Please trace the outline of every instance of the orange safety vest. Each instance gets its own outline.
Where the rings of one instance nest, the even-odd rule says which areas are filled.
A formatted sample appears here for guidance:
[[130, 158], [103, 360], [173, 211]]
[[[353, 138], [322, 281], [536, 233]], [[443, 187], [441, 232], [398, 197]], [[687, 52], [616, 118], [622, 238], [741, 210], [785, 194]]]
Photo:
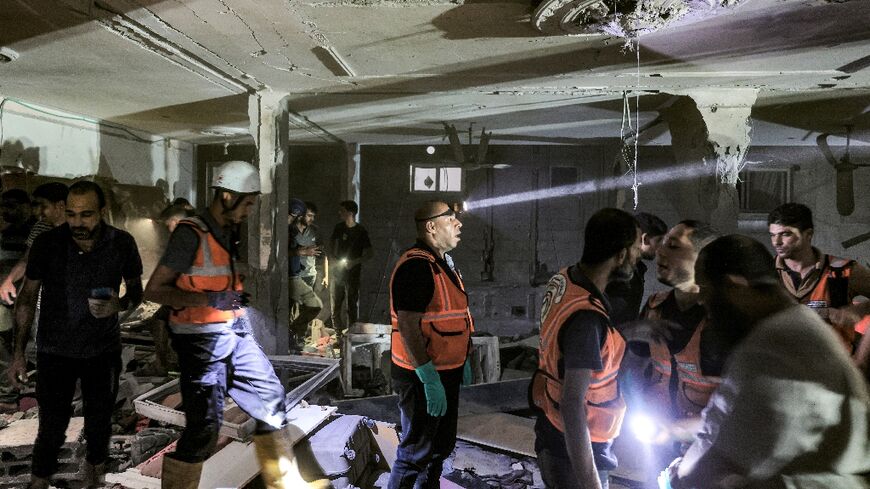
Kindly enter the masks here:
[[[850, 305], [853, 297], [849, 294], [848, 283], [854, 261], [829, 255], [824, 255], [825, 264], [821, 272], [820, 277], [814, 288], [803, 296], [795, 298], [802, 304], [808, 304], [812, 302], [824, 303], [824, 307], [842, 307]], [[835, 328], [837, 332], [850, 350], [855, 339], [856, 330], [863, 335], [870, 323], [870, 316], [866, 316], [852, 329]], [[842, 279], [842, 290], [838, 291], [832, 290], [831, 282]]]
[[[647, 398], [659, 412], [668, 413], [675, 419], [687, 418], [699, 415], [709, 400], [712, 394], [721, 382], [721, 377], [702, 375], [700, 360], [701, 355], [700, 342], [701, 334], [708, 323], [705, 317], [696, 327], [687, 345], [679, 352], [672, 355], [666, 343], [656, 341], [650, 343], [652, 374], [644, 391]], [[646, 320], [663, 320], [661, 307], [673, 290], [653, 294], [649, 299], [640, 317]], [[676, 392], [672, 392], [671, 385], [674, 364], [677, 370]]]
[[[191, 217], [179, 221], [178, 226], [190, 226], [198, 235], [200, 244], [190, 269], [177, 277], [175, 284], [180, 290], [200, 293], [233, 290], [242, 291], [241, 277], [234, 271], [231, 254], [214, 237], [206, 223], [200, 217]], [[196, 307], [189, 306], [171, 312], [169, 319], [170, 327], [174, 333], [181, 334], [207, 333], [221, 331], [232, 325], [235, 319], [245, 314], [244, 309], [226, 311], [206, 306]]]
[[[573, 283], [568, 277], [568, 272], [566, 268], [550, 279], [542, 305], [539, 356], [539, 365], [532, 380], [531, 394], [534, 405], [542, 410], [554, 427], [564, 433], [565, 429], [560, 409], [563, 379], [558, 368], [563, 355], [558, 342], [560, 330], [571, 316], [581, 310], [595, 311], [610, 320], [604, 304], [587, 290]], [[619, 435], [626, 408], [617, 383], [617, 376], [626, 346], [625, 341], [615, 328], [608, 324], [607, 335], [601, 350], [602, 370], [592, 372], [591, 381], [585, 397], [588, 429], [592, 442], [604, 442], [614, 439]]]
[[[426, 308], [420, 323], [421, 332], [426, 342], [426, 350], [437, 370], [447, 370], [462, 367], [468, 355], [470, 336], [474, 330], [472, 317], [468, 308], [468, 298], [460, 276], [456, 273], [457, 285], [439, 265], [433, 253], [421, 248], [415, 247], [405, 251], [394, 268], [390, 283], [390, 291], [397, 269], [407, 261], [413, 259], [425, 259], [430, 265], [434, 282], [434, 291], [433, 296]], [[400, 367], [411, 370], [415, 369], [398, 329], [398, 317], [394, 308], [391, 294], [390, 301], [390, 309], [392, 330], [391, 337], [391, 354], [393, 363]]]

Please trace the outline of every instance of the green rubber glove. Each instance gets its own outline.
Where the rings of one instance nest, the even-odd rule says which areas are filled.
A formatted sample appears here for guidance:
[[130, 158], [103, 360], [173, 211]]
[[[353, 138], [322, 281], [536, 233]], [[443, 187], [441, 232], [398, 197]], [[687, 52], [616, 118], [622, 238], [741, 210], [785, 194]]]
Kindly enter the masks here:
[[446, 413], [447, 407], [446, 393], [438, 373], [433, 363], [431, 361], [416, 368], [415, 372], [420, 379], [424, 386], [424, 391], [427, 402], [427, 411], [430, 416], [437, 417], [443, 416]]
[[471, 385], [473, 381], [473, 376], [471, 364], [471, 357], [469, 356], [466, 360], [464, 364], [463, 371], [462, 385], [465, 386]]

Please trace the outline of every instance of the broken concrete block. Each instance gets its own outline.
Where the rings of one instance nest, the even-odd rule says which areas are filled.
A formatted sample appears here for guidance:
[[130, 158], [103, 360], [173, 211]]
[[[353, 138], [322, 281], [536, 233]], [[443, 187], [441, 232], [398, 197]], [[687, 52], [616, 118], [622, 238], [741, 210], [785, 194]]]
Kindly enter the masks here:
[[[0, 487], [23, 487], [30, 478], [30, 470], [33, 449], [38, 429], [38, 419], [22, 419], [12, 423], [0, 431]], [[79, 456], [84, 419], [80, 417], [75, 417], [70, 420], [64, 443], [58, 456], [58, 471], [54, 479], [75, 480], [80, 479], [79, 468], [80, 463]]]

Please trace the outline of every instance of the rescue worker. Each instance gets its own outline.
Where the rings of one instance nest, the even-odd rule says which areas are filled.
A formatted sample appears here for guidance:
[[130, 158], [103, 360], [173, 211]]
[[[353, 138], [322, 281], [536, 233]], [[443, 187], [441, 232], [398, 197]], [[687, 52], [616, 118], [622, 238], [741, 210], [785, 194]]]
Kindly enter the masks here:
[[870, 297], [870, 270], [855, 261], [826, 254], [812, 246], [814, 231], [812, 212], [807, 206], [796, 203], [787, 203], [776, 208], [768, 215], [768, 228], [771, 241], [776, 253], [776, 267], [779, 278], [789, 293], [799, 302], [812, 308], [837, 330], [850, 352], [856, 340], [856, 333], [864, 334], [870, 322], [870, 315], [860, 319], [859, 314], [866, 314], [867, 305], [852, 305], [852, 299], [857, 296]]
[[707, 322], [705, 310], [699, 299], [698, 287], [694, 279], [694, 267], [699, 251], [718, 235], [709, 224], [694, 220], [684, 220], [669, 230], [656, 254], [656, 274], [658, 281], [673, 288], [652, 294], [641, 312], [640, 320], [622, 330], [630, 344], [623, 368], [632, 389], [628, 407], [633, 415], [643, 415], [654, 425], [647, 441], [662, 445], [655, 451], [649, 476], [652, 480], [681, 452], [679, 444], [667, 444], [670, 440], [668, 435], [673, 423], [699, 417], [710, 396], [720, 383], [721, 365], [719, 350], [710, 346], [709, 335], [704, 334]]
[[617, 376], [625, 349], [625, 341], [611, 323], [609, 301], [603, 291], [609, 282], [630, 280], [640, 253], [640, 230], [634, 217], [621, 210], [608, 208], [597, 211], [586, 224], [583, 253], [579, 263], [563, 269], [549, 280], [541, 311], [541, 337], [538, 368], [531, 381], [531, 401], [539, 412], [535, 428], [536, 438], [535, 447], [542, 478], [548, 488], [571, 489], [607, 489], [609, 472], [618, 465], [611, 449], [613, 440], [619, 434], [626, 407], [617, 384]]
[[610, 282], [605, 292], [612, 306], [611, 321], [617, 329], [621, 329], [624, 325], [637, 320], [641, 308], [645, 285], [645, 275], [648, 268], [644, 261], [650, 261], [654, 259], [668, 229], [666, 224], [658, 217], [652, 214], [644, 212], [639, 212], [634, 215], [641, 230], [641, 253], [631, 280], [627, 282]]
[[714, 393], [704, 411], [703, 427], [684, 457], [662, 474], [661, 482], [669, 482], [674, 489], [701, 488], [796, 488], [863, 489], [870, 486], [870, 396], [867, 385], [843, 349], [837, 336], [818, 316], [796, 302], [782, 285], [772, 257], [762, 244], [745, 236], [730, 235], [718, 239], [704, 247], [697, 260], [695, 274], [701, 297], [710, 319], [709, 330], [717, 336], [727, 355], [727, 363], [720, 386]]
[[180, 221], [159, 264], [148, 282], [145, 292], [146, 299], [171, 307], [169, 326], [172, 345], [178, 355], [182, 404], [187, 421], [175, 452], [163, 458], [162, 488], [185, 489], [198, 487], [203, 462], [213, 454], [222, 420], [224, 401], [227, 394], [257, 422], [254, 440], [264, 482], [270, 488], [294, 487], [287, 480], [292, 474], [286, 464], [278, 465], [279, 458], [292, 458], [290, 440], [284, 426], [285, 419], [284, 390], [270, 362], [254, 338], [246, 312], [247, 297], [237, 268], [238, 232], [240, 224], [248, 217], [260, 191], [260, 177], [256, 168], [244, 161], [231, 161], [217, 168], [211, 186], [216, 191], [209, 207], [198, 215]]
[[468, 385], [471, 381], [471, 369], [468, 360], [473, 322], [468, 306], [468, 299], [461, 276], [448, 253], [459, 244], [462, 225], [454, 208], [441, 201], [431, 201], [423, 204], [415, 213], [417, 243], [402, 254], [393, 272], [390, 285], [392, 384], [398, 395], [402, 435], [388, 485], [388, 489], [411, 488], [439, 488], [443, 463], [455, 447], [460, 383]]

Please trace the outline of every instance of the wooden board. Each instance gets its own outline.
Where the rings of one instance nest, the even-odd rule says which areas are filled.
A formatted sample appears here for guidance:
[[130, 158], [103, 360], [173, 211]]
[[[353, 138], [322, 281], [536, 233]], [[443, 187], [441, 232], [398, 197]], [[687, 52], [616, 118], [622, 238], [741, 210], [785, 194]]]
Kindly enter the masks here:
[[458, 418], [457, 438], [481, 445], [531, 457], [536, 457], [534, 446], [535, 437], [534, 430], [535, 420], [503, 413], [477, 414]]
[[[232, 441], [207, 460], [203, 466], [199, 489], [234, 488], [242, 487], [256, 477], [260, 471], [253, 442]], [[294, 444], [313, 431], [336, 411], [335, 407], [308, 405], [310, 406], [297, 405], [286, 415], [291, 439]], [[139, 468], [146, 464], [163, 463], [152, 458], [136, 468], [129, 469], [123, 473], [106, 475], [106, 481], [119, 484], [131, 489], [159, 489], [161, 485], [160, 478], [144, 476]], [[162, 458], [162, 452], [158, 455]]]

